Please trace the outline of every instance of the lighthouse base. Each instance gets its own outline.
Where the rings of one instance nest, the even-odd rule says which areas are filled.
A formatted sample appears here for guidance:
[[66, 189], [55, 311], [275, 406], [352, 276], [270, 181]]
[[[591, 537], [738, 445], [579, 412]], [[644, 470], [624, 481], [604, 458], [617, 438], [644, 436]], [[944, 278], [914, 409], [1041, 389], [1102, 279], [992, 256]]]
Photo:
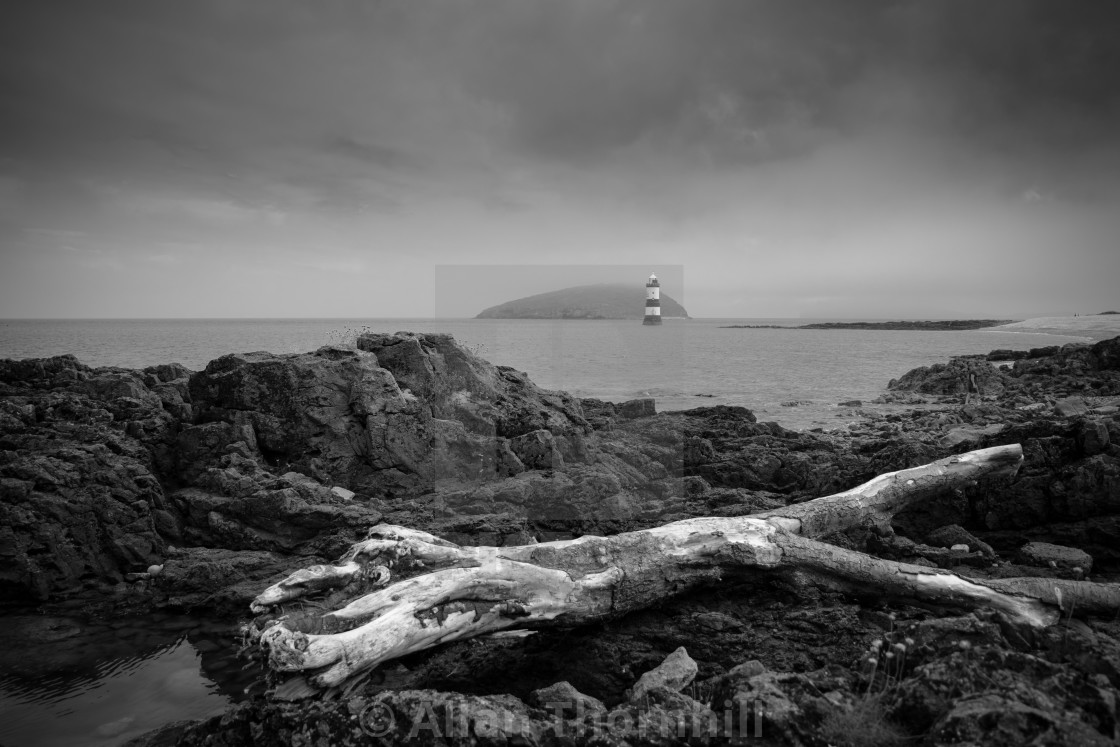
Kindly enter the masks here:
[[645, 315], [643, 321], [643, 325], [662, 325], [662, 320], [659, 315]]

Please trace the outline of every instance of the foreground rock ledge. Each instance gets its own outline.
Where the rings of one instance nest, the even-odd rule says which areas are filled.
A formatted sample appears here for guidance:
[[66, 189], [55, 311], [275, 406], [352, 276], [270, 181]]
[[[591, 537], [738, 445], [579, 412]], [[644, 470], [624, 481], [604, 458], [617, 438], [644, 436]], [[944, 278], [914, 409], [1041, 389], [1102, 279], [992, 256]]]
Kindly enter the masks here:
[[[817, 538], [868, 523], [887, 529], [892, 516], [907, 506], [984, 477], [1014, 476], [1023, 458], [1019, 444], [975, 451], [878, 477], [856, 488], [801, 504], [743, 517], [689, 519], [642, 531], [512, 547], [461, 547], [424, 532], [391, 525], [377, 525], [334, 566], [320, 565], [300, 570], [258, 595], [251, 608], [258, 616], [248, 631], [274, 672], [302, 674], [302, 682], [287, 690], [306, 694], [347, 684], [382, 663], [447, 642], [513, 629], [580, 625], [622, 615], [699, 586], [714, 585], [734, 575], [760, 571], [796, 574], [798, 583], [813, 583], [955, 607], [995, 609], [1015, 625], [1036, 629], [1055, 623], [1063, 610], [1075, 608], [1082, 613], [1110, 613], [1120, 610], [1120, 585], [1032, 578], [990, 580], [972, 579], [922, 566], [888, 561], [821, 542]], [[283, 609], [284, 604], [319, 592], [330, 592], [318, 606], [325, 614]]]

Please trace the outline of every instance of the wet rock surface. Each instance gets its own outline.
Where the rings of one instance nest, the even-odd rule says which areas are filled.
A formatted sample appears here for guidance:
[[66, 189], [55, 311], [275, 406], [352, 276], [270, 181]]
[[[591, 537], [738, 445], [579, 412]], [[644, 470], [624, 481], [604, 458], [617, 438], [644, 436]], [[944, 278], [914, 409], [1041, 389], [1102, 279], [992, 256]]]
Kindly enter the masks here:
[[[363, 335], [355, 349], [331, 347], [300, 355], [245, 354], [220, 358], [198, 373], [171, 364], [138, 371], [87, 368], [71, 357], [0, 362], [0, 585], [20, 611], [94, 605], [103, 610], [163, 608], [243, 615], [252, 596], [296, 567], [332, 561], [378, 520], [425, 530], [462, 544], [517, 544], [645, 528], [692, 516], [744, 515], [844, 490], [879, 475], [976, 448], [1021, 442], [1026, 460], [1016, 478], [947, 494], [898, 516], [891, 531], [854, 530], [831, 541], [886, 557], [975, 575], [1113, 579], [1120, 567], [1120, 341], [958, 359], [900, 376], [878, 403], [845, 403], [857, 421], [841, 432], [804, 433], [761, 422], [748, 409], [722, 406], [661, 414], [645, 399], [618, 405], [539, 390], [523, 373], [488, 364], [443, 335]], [[683, 735], [704, 744], [763, 735], [762, 744], [840, 744], [855, 727], [887, 744], [1105, 744], [1116, 738], [1120, 627], [1112, 620], [1081, 620], [1077, 610], [1041, 637], [1016, 629], [994, 614], [960, 616], [760, 576], [681, 596], [601, 627], [454, 643], [405, 658], [334, 701], [288, 702], [260, 697], [208, 722], [176, 725], [147, 744], [362, 743], [373, 736], [424, 743], [669, 744]], [[964, 371], [980, 371], [981, 401], [962, 405]]]

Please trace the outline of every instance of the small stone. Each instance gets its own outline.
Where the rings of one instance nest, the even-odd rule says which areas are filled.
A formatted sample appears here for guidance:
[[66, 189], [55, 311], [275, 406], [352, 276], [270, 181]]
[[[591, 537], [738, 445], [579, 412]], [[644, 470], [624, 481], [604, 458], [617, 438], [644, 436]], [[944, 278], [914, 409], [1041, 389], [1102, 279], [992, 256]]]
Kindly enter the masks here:
[[340, 486], [335, 486], [331, 488], [331, 493], [345, 500], [352, 500], [356, 495], [356, 493]]
[[956, 553], [966, 553], [970, 552], [968, 544], [954, 544], [949, 548], [951, 552]]
[[698, 665], [688, 654], [684, 647], [680, 647], [668, 656], [660, 665], [642, 675], [632, 689], [629, 699], [631, 703], [638, 703], [652, 689], [656, 687], [663, 687], [678, 692], [692, 682], [698, 671]]

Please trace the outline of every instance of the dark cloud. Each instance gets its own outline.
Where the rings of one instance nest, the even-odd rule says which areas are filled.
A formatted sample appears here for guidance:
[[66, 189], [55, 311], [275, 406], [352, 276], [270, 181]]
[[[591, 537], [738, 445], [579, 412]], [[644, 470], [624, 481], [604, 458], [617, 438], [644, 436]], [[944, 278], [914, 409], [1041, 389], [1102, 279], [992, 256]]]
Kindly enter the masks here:
[[20, 8], [2, 36], [3, 139], [9, 153], [54, 143], [100, 141], [185, 121], [220, 141], [274, 133], [288, 136], [311, 111], [322, 123], [342, 125], [334, 145], [389, 169], [400, 166], [392, 141], [422, 117], [444, 118], [439, 130], [473, 123], [456, 119], [462, 100], [417, 107], [418, 88], [458, 89], [505, 112], [517, 142], [527, 151], [558, 159], [593, 157], [651, 139], [660, 147], [717, 146], [721, 156], [751, 158], [797, 155], [818, 144], [870, 127], [903, 126], [971, 140], [1071, 149], [1114, 137], [1120, 91], [1118, 7], [1108, 2], [1054, 3], [1046, 0], [906, 1], [707, 0], [684, 3], [668, 0], [465, 0], [461, 2], [324, 2], [314, 6], [295, 2], [162, 4], [118, 1], [100, 3], [35, 3]]
[[[722, 266], [773, 271], [741, 273], [775, 294], [807, 282], [799, 266], [816, 263], [815, 297], [842, 275], [855, 295], [914, 266], [936, 250], [960, 258], [983, 252], [993, 267], [1027, 254], [1041, 268], [1052, 246], [1072, 246], [1094, 284], [1111, 270], [1118, 229], [1110, 208], [1120, 195], [1120, 6], [1110, 0], [327, 0], [54, 1], [5, 3], [0, 33], [0, 220], [6, 257], [22, 253], [20, 268], [36, 267], [34, 256], [66, 234], [26, 234], [29, 228], [71, 232], [73, 249], [159, 257], [153, 245], [223, 247], [222, 252], [339, 252], [319, 266], [352, 266], [357, 252], [445, 263], [577, 260], [696, 262], [714, 279]], [[950, 280], [926, 272], [929, 293]]]

